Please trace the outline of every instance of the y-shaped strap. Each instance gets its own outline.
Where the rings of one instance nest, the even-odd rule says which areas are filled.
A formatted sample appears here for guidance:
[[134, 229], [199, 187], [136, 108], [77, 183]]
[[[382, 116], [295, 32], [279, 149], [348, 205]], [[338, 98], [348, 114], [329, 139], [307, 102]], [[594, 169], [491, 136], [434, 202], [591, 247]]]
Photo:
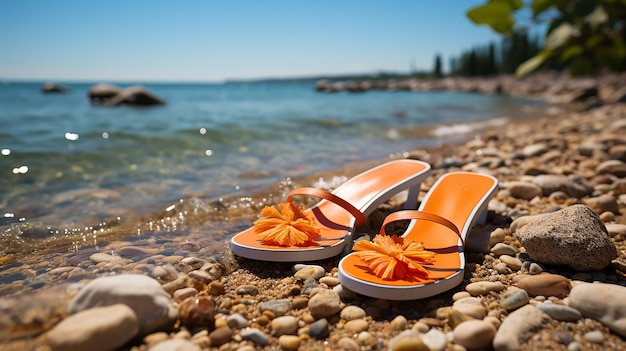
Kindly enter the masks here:
[[292, 195], [308, 195], [317, 197], [323, 199], [327, 200], [338, 205], [347, 211], [353, 216], [355, 217], [357, 226], [363, 224], [367, 219], [365, 215], [362, 212], [347, 201], [332, 193], [322, 189], [306, 187], [294, 189], [287, 197], [287, 202], [292, 202]]
[[437, 223], [446, 227], [452, 230], [461, 240], [463, 247], [465, 246], [464, 240], [459, 230], [455, 224], [441, 216], [431, 213], [414, 210], [404, 210], [391, 213], [386, 217], [381, 228], [380, 234], [385, 235], [385, 226], [390, 223], [395, 221], [408, 220], [426, 220]]

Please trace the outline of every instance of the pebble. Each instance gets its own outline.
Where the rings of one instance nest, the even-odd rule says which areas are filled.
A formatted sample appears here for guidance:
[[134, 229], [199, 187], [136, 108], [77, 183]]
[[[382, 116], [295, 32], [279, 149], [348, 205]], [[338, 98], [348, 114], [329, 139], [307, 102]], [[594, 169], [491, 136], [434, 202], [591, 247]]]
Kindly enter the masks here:
[[94, 264], [103, 263], [113, 262], [117, 261], [121, 259], [121, 257], [108, 254], [104, 253], [93, 253], [89, 258]]
[[499, 257], [500, 261], [507, 265], [511, 270], [515, 271], [519, 271], [522, 267], [522, 262], [520, 259], [504, 254]]
[[318, 265], [310, 265], [296, 264], [294, 267], [295, 272], [294, 276], [299, 279], [303, 280], [312, 279], [317, 280], [324, 276], [326, 272], [324, 268]]
[[513, 197], [519, 199], [530, 200], [536, 197], [540, 197], [543, 193], [542, 188], [537, 185], [533, 183], [524, 182], [520, 181], [514, 181], [507, 184], [507, 188]]
[[490, 238], [489, 243], [490, 247], [492, 247], [499, 243], [503, 242], [506, 236], [506, 232], [501, 228], [495, 228], [490, 234]]
[[622, 337], [626, 337], [626, 287], [611, 284], [597, 283], [584, 283], [574, 286], [569, 296], [568, 301], [569, 306], [579, 311], [583, 317], [595, 319]]
[[324, 276], [319, 279], [319, 281], [321, 284], [325, 284], [330, 287], [334, 287], [338, 285], [339, 283], [339, 279], [335, 277]]
[[152, 255], [157, 253], [158, 251], [157, 249], [153, 249], [136, 246], [126, 246], [121, 248], [116, 252], [122, 257], [139, 257]]
[[337, 344], [341, 350], [352, 351], [359, 351], [362, 349], [356, 341], [349, 337], [342, 337], [338, 342]]
[[271, 327], [275, 336], [287, 335], [288, 334], [295, 334], [298, 328], [298, 320], [293, 316], [281, 316], [277, 317], [271, 321]]
[[248, 325], [248, 320], [242, 315], [238, 313], [236, 313], [226, 317], [226, 321], [229, 327], [233, 329], [243, 329], [247, 327]]
[[480, 281], [481, 282], [476, 282], [468, 284], [465, 289], [468, 292], [473, 296], [484, 295], [492, 291], [498, 292], [503, 290], [506, 288], [505, 285], [500, 282], [496, 282]]
[[354, 334], [356, 334], [360, 332], [365, 331], [369, 328], [369, 324], [366, 320], [360, 319], [356, 319], [347, 322], [344, 327], [345, 329]]
[[408, 330], [402, 332], [396, 336], [392, 338], [389, 342], [389, 351], [430, 351], [428, 347], [424, 342], [421, 337], [419, 333], [412, 331]]
[[348, 321], [356, 319], [361, 319], [366, 317], [366, 311], [361, 308], [360, 307], [351, 305], [352, 306], [347, 306], [341, 310], [340, 317], [345, 320]]
[[247, 328], [241, 331], [241, 335], [242, 339], [251, 341], [256, 345], [260, 346], [264, 346], [268, 345], [270, 340], [268, 335], [267, 335], [262, 331], [256, 328]]
[[236, 294], [241, 295], [245, 295], [256, 296], [259, 292], [258, 288], [256, 286], [252, 285], [243, 285], [239, 287], [238, 287], [236, 291]]
[[570, 292], [571, 288], [571, 282], [565, 277], [557, 274], [543, 273], [545, 274], [534, 275], [523, 278], [518, 283], [518, 287], [525, 290], [529, 296], [553, 296], [562, 298], [567, 296]]
[[88, 350], [101, 351], [118, 349], [138, 334], [139, 328], [137, 317], [131, 308], [123, 304], [115, 304], [110, 306], [87, 309], [67, 317], [60, 322], [46, 334], [46, 340], [52, 351]]
[[596, 331], [591, 331], [584, 334], [584, 339], [592, 343], [597, 344], [602, 344], [604, 341], [604, 336], [601, 331], [595, 330]]
[[291, 301], [287, 299], [279, 299], [273, 300], [263, 302], [259, 304], [258, 308], [261, 313], [267, 311], [271, 311], [274, 315], [279, 316], [283, 316], [289, 312], [293, 309], [293, 305]]
[[541, 310], [548, 315], [553, 319], [558, 321], [569, 322], [575, 322], [581, 319], [582, 317], [581, 313], [577, 310], [573, 308], [564, 305], [544, 302], [534, 306]]
[[99, 277], [86, 284], [70, 302], [68, 308], [69, 313], [75, 313], [95, 307], [119, 304], [126, 304], [135, 312], [139, 325], [139, 334], [143, 336], [166, 327], [171, 327], [176, 319], [176, 309], [169, 305], [170, 295], [164, 291], [158, 281], [147, 276], [134, 274], [123, 274], [114, 276]]
[[620, 215], [619, 209], [619, 205], [616, 198], [611, 195], [610, 194], [600, 195], [601, 196], [587, 198], [583, 200], [584, 203], [598, 213], [610, 212], [616, 215]]
[[211, 346], [215, 346], [219, 347], [219, 346], [223, 345], [231, 340], [233, 335], [233, 330], [227, 326], [219, 327], [212, 331], [209, 335]]
[[481, 300], [477, 298], [473, 297], [468, 297], [455, 301], [453, 304], [453, 309], [465, 315], [479, 320], [484, 318], [487, 314], [487, 310], [482, 304]]
[[453, 334], [454, 342], [467, 348], [468, 349], [482, 349], [489, 348], [496, 333], [496, 328], [491, 323], [479, 320], [467, 321], [460, 324], [454, 329]]
[[198, 293], [197, 289], [196, 289], [192, 287], [188, 287], [186, 288], [180, 289], [175, 291], [172, 296], [175, 301], [180, 302], [184, 300], [189, 297], [196, 296]]
[[190, 341], [182, 339], [172, 339], [161, 342], [148, 350], [150, 351], [200, 351], [201, 349], [199, 346]]
[[512, 311], [529, 303], [529, 296], [527, 292], [523, 289], [513, 289], [515, 290], [510, 290], [503, 293], [500, 298], [500, 307], [508, 311]]
[[512, 246], [504, 243], [496, 243], [491, 249], [491, 253], [492, 253], [497, 257], [504, 255], [514, 256], [517, 254], [517, 250]]
[[390, 323], [390, 326], [392, 330], [404, 330], [406, 327], [408, 323], [407, 318], [401, 315], [397, 315]]
[[531, 336], [534, 331], [543, 327], [549, 319], [549, 316], [544, 313], [540, 310], [531, 305], [526, 305], [509, 314], [499, 327], [493, 340], [493, 347], [495, 351], [505, 351], [520, 350], [523, 343]]
[[286, 350], [296, 350], [300, 347], [301, 341], [301, 340], [298, 336], [292, 335], [283, 335], [279, 337], [278, 342], [281, 349]]
[[572, 205], [556, 212], [550, 213], [535, 220], [516, 231], [514, 235], [520, 242], [528, 254], [533, 260], [546, 264], [570, 267], [577, 271], [585, 271], [600, 270], [608, 266], [613, 259], [617, 257], [617, 250], [608, 234], [604, 225], [594, 210], [584, 205]]
[[445, 333], [437, 329], [430, 329], [425, 333], [421, 336], [422, 340], [427, 347], [431, 351], [441, 351], [445, 350], [448, 344], [448, 339]]
[[328, 337], [330, 333], [330, 329], [329, 324], [327, 319], [323, 318], [322, 318], [310, 324], [309, 329], [309, 334], [312, 338], [319, 339], [323, 339]]
[[181, 324], [190, 327], [199, 327], [210, 328], [212, 329], [215, 324], [215, 311], [213, 301], [212, 299], [206, 296], [198, 296], [196, 297], [189, 297], [180, 303], [178, 307], [179, 317]]
[[310, 298], [308, 305], [309, 310], [313, 317], [317, 319], [330, 317], [338, 313], [341, 309], [340, 304], [341, 302], [338, 294], [331, 290], [322, 289], [318, 289], [316, 294]]

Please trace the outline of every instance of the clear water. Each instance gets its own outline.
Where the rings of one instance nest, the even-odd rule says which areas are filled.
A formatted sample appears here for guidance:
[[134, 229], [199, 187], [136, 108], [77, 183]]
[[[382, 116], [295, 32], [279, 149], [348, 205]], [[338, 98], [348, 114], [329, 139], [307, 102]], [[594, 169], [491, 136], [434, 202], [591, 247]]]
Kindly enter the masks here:
[[167, 101], [167, 105], [147, 108], [92, 106], [87, 97], [89, 88], [95, 84], [68, 84], [70, 91], [65, 94], [42, 94], [42, 83], [5, 83], [0, 86], [0, 230], [6, 230], [17, 223], [34, 222], [45, 225], [80, 226], [135, 214], [158, 212], [179, 199], [197, 195], [208, 200], [233, 195], [247, 196], [289, 176], [300, 176], [343, 167], [346, 163], [386, 158], [392, 154], [436, 144], [442, 140], [432, 132], [442, 125], [465, 125], [469, 122], [522, 114], [520, 106], [533, 102], [509, 97], [447, 92], [393, 92], [373, 91], [357, 94], [344, 92], [335, 94], [316, 93], [309, 83], [162, 84], [143, 84], [146, 88]]

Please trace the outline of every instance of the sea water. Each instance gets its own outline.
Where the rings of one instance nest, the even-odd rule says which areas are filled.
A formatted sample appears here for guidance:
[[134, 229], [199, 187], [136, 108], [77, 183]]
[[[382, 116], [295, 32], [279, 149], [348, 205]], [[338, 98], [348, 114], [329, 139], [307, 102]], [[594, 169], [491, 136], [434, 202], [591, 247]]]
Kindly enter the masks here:
[[[247, 196], [289, 177], [296, 177], [341, 168], [347, 163], [381, 159], [407, 151], [448, 141], [454, 135], [471, 132], [474, 126], [524, 114], [522, 107], [539, 102], [505, 96], [450, 92], [369, 91], [364, 93], [318, 93], [311, 82], [267, 82], [208, 84], [140, 84], [167, 102], [165, 106], [143, 107], [115, 107], [91, 105], [87, 92], [96, 83], [64, 84], [70, 91], [62, 94], [45, 94], [41, 92], [42, 82], [3, 82], [0, 86], [0, 239], [0, 255], [15, 251], [15, 238], [27, 228], [65, 228], [66, 232], [122, 220], [127, 216], [155, 213], [165, 210], [182, 198], [218, 199], [227, 196]], [[123, 88], [136, 84], [118, 84]]]

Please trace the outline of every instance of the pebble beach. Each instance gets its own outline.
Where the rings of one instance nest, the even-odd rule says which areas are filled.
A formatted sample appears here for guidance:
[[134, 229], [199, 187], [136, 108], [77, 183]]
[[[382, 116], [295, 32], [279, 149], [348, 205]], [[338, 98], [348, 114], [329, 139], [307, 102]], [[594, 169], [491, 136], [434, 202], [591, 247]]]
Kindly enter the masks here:
[[[3, 350], [130, 350], [134, 351], [199, 350], [416, 350], [433, 351], [456, 350], [626, 350], [626, 110], [626, 75], [609, 75], [591, 79], [573, 80], [551, 74], [516, 82], [509, 77], [487, 80], [444, 80], [423, 84], [403, 84], [414, 90], [447, 89], [540, 98], [551, 104], [538, 116], [510, 119], [503, 125], [483, 128], [461, 141], [393, 156], [427, 161], [433, 169], [421, 188], [420, 200], [442, 174], [459, 170], [491, 174], [500, 181], [498, 192], [489, 205], [487, 224], [474, 227], [467, 238], [465, 275], [462, 284], [440, 295], [415, 301], [392, 301], [370, 298], [341, 287], [337, 275], [338, 257], [321, 261], [285, 263], [254, 261], [233, 256], [226, 241], [211, 239], [207, 232], [234, 233], [249, 226], [264, 205], [281, 202], [284, 194], [294, 187], [317, 185], [332, 188], [336, 183], [385, 160], [285, 181], [249, 198], [224, 199], [199, 206], [196, 198], [183, 201], [175, 213], [163, 213], [158, 218], [140, 219], [148, 227], [186, 228], [166, 238], [150, 237], [128, 238], [137, 225], [119, 229], [120, 235], [77, 254], [59, 255], [50, 260], [31, 260], [21, 257], [0, 257], [0, 273], [11, 281], [0, 286], [0, 344]], [[356, 233], [367, 238], [377, 233], [386, 215], [403, 207], [406, 191], [379, 207]], [[223, 226], [215, 227], [212, 222], [228, 218]]]

